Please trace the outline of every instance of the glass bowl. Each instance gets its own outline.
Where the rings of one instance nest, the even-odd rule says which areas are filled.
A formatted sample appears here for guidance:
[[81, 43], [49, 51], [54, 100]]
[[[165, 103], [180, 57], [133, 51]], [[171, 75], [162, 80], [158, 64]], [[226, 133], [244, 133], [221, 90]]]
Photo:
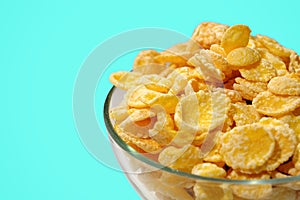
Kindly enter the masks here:
[[104, 116], [105, 122], [112, 148], [121, 167], [130, 182], [142, 199], [147, 200], [191, 200], [195, 199], [200, 200], [204, 199], [211, 200], [237, 200], [250, 199], [279, 200], [293, 200], [300, 199], [300, 176], [294, 176], [290, 177], [264, 180], [234, 180], [199, 176], [177, 170], [164, 166], [157, 162], [136, 151], [124, 142], [118, 135], [114, 129], [113, 121], [109, 119], [109, 109], [119, 104], [123, 98], [124, 92], [117, 88], [113, 87], [110, 91], [106, 99], [104, 107]]

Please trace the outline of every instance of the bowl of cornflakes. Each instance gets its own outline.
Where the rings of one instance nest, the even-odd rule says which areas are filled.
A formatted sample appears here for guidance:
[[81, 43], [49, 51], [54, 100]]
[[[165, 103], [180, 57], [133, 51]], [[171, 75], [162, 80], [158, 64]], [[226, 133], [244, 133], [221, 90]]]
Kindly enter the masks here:
[[131, 71], [120, 71], [112, 73], [109, 80], [114, 85], [107, 97], [104, 108], [104, 118], [114, 152], [124, 172], [142, 199], [157, 200], [194, 200], [207, 199], [212, 200], [270, 199], [291, 200], [300, 198], [300, 58], [296, 52], [283, 46], [272, 38], [262, 35], [251, 35], [251, 30], [248, 26], [240, 24], [231, 26], [210, 22], [203, 22], [197, 26], [190, 40], [173, 46], [164, 51], [143, 50], [136, 57]]

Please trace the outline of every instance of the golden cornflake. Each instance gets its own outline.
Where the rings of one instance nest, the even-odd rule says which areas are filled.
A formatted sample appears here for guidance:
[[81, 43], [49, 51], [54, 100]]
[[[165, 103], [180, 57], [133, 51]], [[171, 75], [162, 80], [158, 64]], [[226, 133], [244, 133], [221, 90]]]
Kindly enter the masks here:
[[221, 45], [227, 54], [228, 53], [232, 50], [241, 47], [246, 47], [248, 43], [251, 31], [249, 27], [244, 25], [233, 25], [226, 30], [221, 40]]
[[300, 115], [296, 116], [293, 114], [288, 114], [286, 115], [285, 115], [279, 118], [280, 120], [289, 125], [290, 128], [294, 130], [294, 132], [296, 135], [298, 139], [299, 142], [300, 140]]
[[286, 114], [294, 110], [300, 106], [300, 97], [298, 96], [281, 96], [275, 95], [268, 91], [267, 91], [259, 93], [254, 99], [253, 98], [252, 104], [256, 109], [259, 113], [269, 116], [278, 116]]
[[254, 49], [252, 49], [248, 47], [239, 47], [241, 48], [237, 48], [228, 53], [227, 58], [228, 63], [233, 66], [234, 69], [239, 69], [247, 67], [257, 63], [260, 61], [261, 57], [258, 51]]
[[296, 77], [286, 76], [281, 76], [277, 77], [272, 78], [268, 84], [268, 90], [275, 94], [282, 95], [300, 95], [300, 78]]
[[293, 130], [289, 128], [289, 126], [281, 121], [271, 118], [262, 118], [259, 122], [259, 124], [263, 125], [265, 127], [271, 132], [275, 139], [276, 144], [275, 145], [275, 149], [273, 154], [271, 158], [267, 161], [265, 165], [265, 169], [268, 171], [272, 171], [276, 169], [279, 165], [287, 161], [293, 154], [296, 146], [297, 140], [296, 136]]
[[233, 89], [239, 92], [242, 97], [247, 100], [253, 100], [259, 93], [267, 90], [267, 83], [263, 82], [257, 82], [249, 81], [245, 79], [239, 77], [235, 79], [236, 83], [234, 84], [233, 85]]
[[289, 73], [287, 69], [286, 65], [281, 58], [275, 55], [274, 55], [267, 50], [268, 49], [263, 48], [259, 48], [256, 50], [258, 50], [262, 57], [263, 58], [269, 61], [273, 66], [276, 70], [278, 76], [282, 76], [287, 74]]
[[194, 166], [191, 173], [195, 175], [210, 177], [214, 177], [225, 178], [226, 174], [227, 175], [226, 171], [222, 168], [216, 165], [217, 164], [207, 163], [201, 163]]
[[204, 22], [200, 24], [199, 24], [195, 30], [192, 36], [192, 39], [199, 43], [200, 45], [201, 46], [206, 49], [209, 49], [211, 45], [216, 44], [220, 44], [222, 38], [224, 33], [228, 27], [227, 25], [220, 24], [212, 22]]
[[[242, 185], [232, 185], [231, 187], [234, 194], [239, 197], [247, 199], [263, 199], [270, 196], [272, 193], [272, 185], [270, 184], [265, 184], [257, 185], [259, 184], [249, 185], [244, 185], [240, 184]], [[240, 173], [234, 170], [228, 175], [229, 180], [230, 179], [239, 180], [265, 180], [270, 179], [270, 175], [264, 173], [253, 175], [249, 175]]]
[[277, 75], [276, 72], [276, 70], [271, 63], [264, 59], [261, 59], [260, 63], [256, 66], [248, 69], [240, 69], [241, 76], [250, 81], [264, 82], [268, 82], [271, 79]]
[[121, 72], [116, 72], [111, 74], [109, 80], [110, 78], [110, 82], [115, 85], [115, 86], [124, 90], [127, 90], [138, 85], [137, 79], [139, 79], [140, 78], [142, 74], [135, 72], [129, 72], [119, 71]]
[[223, 125], [225, 118], [230, 106], [230, 101], [228, 97], [224, 94], [218, 91], [210, 93], [208, 92], [200, 91], [195, 94], [191, 95], [181, 98], [176, 108], [175, 116], [175, 120], [177, 127], [189, 126], [193, 128], [197, 132], [206, 132], [214, 129], [222, 125]]
[[244, 103], [238, 103], [232, 104], [232, 106], [234, 110], [233, 116], [233, 120], [235, 121], [236, 126], [240, 126], [257, 122], [260, 120], [261, 116], [252, 105], [248, 105]]
[[[273, 135], [261, 125], [257, 124], [251, 124], [249, 125], [239, 126], [234, 128], [228, 132], [224, 134], [221, 140], [221, 147], [220, 152], [223, 156], [224, 160], [226, 164], [234, 169], [251, 170], [259, 167], [265, 164], [268, 159], [270, 158], [273, 153], [275, 146], [275, 140]], [[260, 148], [263, 146], [265, 148]], [[260, 141], [259, 143], [256, 141]]]
[[256, 36], [259, 42], [263, 44], [271, 53], [280, 57], [289, 57], [291, 53], [292, 52], [288, 49], [279, 44], [278, 42], [271, 38], [267, 36], [259, 35], [260, 34], [256, 35]]
[[296, 73], [296, 74], [300, 75], [300, 56], [294, 51], [292, 51], [290, 57], [290, 62], [288, 68], [289, 66], [289, 71], [292, 72]]

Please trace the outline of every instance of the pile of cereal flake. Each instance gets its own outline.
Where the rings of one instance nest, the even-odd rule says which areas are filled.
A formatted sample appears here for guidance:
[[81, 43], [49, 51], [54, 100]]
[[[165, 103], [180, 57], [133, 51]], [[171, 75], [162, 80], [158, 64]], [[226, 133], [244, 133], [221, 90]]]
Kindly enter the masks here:
[[139, 53], [134, 60], [132, 72], [120, 71], [111, 74], [110, 80], [117, 88], [127, 91], [120, 105], [111, 109], [110, 114], [116, 131], [122, 140], [139, 152], [149, 154], [158, 162], [174, 169], [203, 176], [232, 179], [272, 179], [300, 175], [300, 59], [296, 52], [283, 46], [273, 39], [267, 36], [261, 35], [252, 36], [249, 26], [239, 24], [231, 26], [210, 22], [203, 22], [197, 27], [189, 40], [171, 47], [161, 52], [153, 50], [144, 50]]

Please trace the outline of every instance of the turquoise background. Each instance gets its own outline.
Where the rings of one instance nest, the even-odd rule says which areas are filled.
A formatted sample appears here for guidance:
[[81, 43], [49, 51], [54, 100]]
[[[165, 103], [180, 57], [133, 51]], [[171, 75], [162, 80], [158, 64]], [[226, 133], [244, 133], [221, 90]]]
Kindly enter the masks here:
[[[72, 97], [74, 84], [81, 65], [92, 50], [103, 41], [121, 32], [137, 28], [148, 27], [158, 27], [172, 29], [190, 36], [197, 24], [203, 21], [214, 21], [231, 25], [241, 23], [249, 25], [253, 34], [259, 33], [269, 35], [288, 47], [300, 52], [299, 25], [299, 13], [300, 1], [295, 0], [291, 1], [235, 1], [231, 0], [221, 1], [114, 1], [105, 2], [95, 1], [78, 1], [62, 0], [45, 1], [29, 0], [27, 1], [0, 1], [0, 65], [1, 69], [0, 78], [1, 95], [0, 158], [0, 199], [8, 200], [13, 199], [43, 200], [61, 199], [74, 200], [127, 199], [134, 200], [139, 198], [126, 179], [124, 175], [101, 164], [88, 153], [79, 138], [74, 124], [72, 110]], [[132, 57], [125, 59], [122, 68], [129, 69]], [[102, 98], [105, 98], [106, 91], [102, 91]], [[105, 87], [110, 86], [107, 81]]]

